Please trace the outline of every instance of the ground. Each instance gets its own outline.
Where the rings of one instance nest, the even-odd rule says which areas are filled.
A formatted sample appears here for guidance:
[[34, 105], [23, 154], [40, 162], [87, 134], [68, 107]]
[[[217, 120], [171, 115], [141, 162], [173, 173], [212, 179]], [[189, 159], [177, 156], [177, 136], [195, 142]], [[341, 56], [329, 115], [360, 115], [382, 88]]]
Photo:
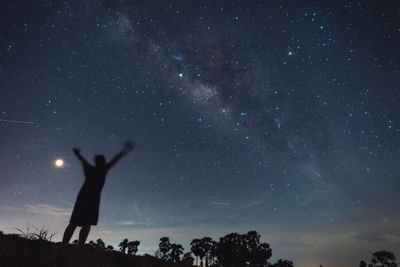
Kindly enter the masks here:
[[83, 266], [112, 267], [128, 266], [133, 267], [137, 266], [140, 267], [186, 267], [190, 265], [180, 264], [175, 264], [169, 263], [148, 255], [142, 256], [135, 256], [123, 254], [117, 251], [103, 251], [86, 246], [82, 247], [75, 245], [68, 245], [41, 240], [30, 240], [14, 235], [6, 235], [0, 234], [0, 266], [11, 267], [21, 267], [26, 266], [33, 267], [37, 266], [39, 267], [50, 266], [65, 267], [70, 266], [79, 267]]

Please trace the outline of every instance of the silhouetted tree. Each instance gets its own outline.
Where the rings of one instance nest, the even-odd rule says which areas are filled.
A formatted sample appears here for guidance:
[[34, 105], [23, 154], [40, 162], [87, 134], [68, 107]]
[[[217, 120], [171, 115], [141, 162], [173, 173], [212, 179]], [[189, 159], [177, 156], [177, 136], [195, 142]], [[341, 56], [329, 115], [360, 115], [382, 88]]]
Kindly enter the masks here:
[[218, 242], [217, 242], [213, 240], [211, 243], [211, 245], [209, 253], [209, 263], [211, 267], [215, 262], [217, 255], [216, 256], [216, 251], [218, 246]]
[[270, 250], [269, 244], [265, 243], [260, 243], [260, 240], [261, 236], [255, 231], [249, 231], [245, 236], [245, 242], [248, 250], [249, 256], [249, 266], [251, 267], [266, 266], [268, 265], [268, 260], [272, 255], [271, 248]]
[[251, 231], [244, 235], [236, 233], [232, 233], [220, 238], [220, 241], [217, 247], [216, 253], [218, 262], [224, 266], [237, 267], [247, 266], [252, 267], [261, 267], [268, 266], [268, 260], [272, 254], [268, 243], [260, 243], [260, 235], [255, 231]]
[[220, 241], [217, 250], [217, 254], [218, 262], [224, 266], [239, 267], [244, 266], [247, 260], [247, 250], [243, 236], [237, 233], [232, 233], [220, 238]]
[[180, 257], [183, 253], [184, 249], [183, 249], [182, 245], [178, 244], [171, 244], [171, 252], [169, 254], [169, 260], [170, 260], [175, 263], [180, 261]]
[[125, 238], [119, 245], [120, 249], [121, 252], [125, 254], [126, 253], [126, 249], [128, 246], [128, 239]]
[[138, 246], [140, 245], [140, 241], [132, 241], [127, 244], [127, 251], [128, 255], [134, 255], [136, 254], [138, 250]]
[[182, 263], [183, 262], [189, 265], [193, 265], [195, 259], [192, 257], [192, 253], [190, 252], [188, 252], [184, 254], [182, 259]]
[[[292, 261], [279, 259], [276, 263], [271, 265], [273, 267], [294, 267], [294, 266]], [[321, 265], [319, 266], [321, 267]]]
[[382, 251], [377, 251], [373, 253], [373, 258], [371, 259], [371, 263], [372, 263], [374, 267], [397, 267], [396, 259], [395, 255], [391, 252], [384, 250], [380, 250]]
[[160, 237], [159, 249], [161, 253], [161, 259], [168, 259], [168, 252], [169, 252], [171, 248], [171, 244], [168, 237], [162, 237], [161, 239]]
[[207, 267], [209, 266], [210, 256], [211, 249], [213, 245], [212, 240], [213, 242], [212, 238], [208, 237], [205, 237], [200, 240], [200, 245], [201, 249], [204, 254], [205, 260], [205, 266]]
[[190, 244], [191, 248], [191, 252], [196, 256], [196, 265], [198, 265], [198, 258], [200, 258], [201, 264], [200, 262], [200, 266], [203, 266], [203, 259], [205, 254], [202, 247], [202, 243], [200, 239], [193, 239]]
[[360, 267], [397, 267], [396, 259], [395, 255], [391, 252], [384, 250], [380, 250], [382, 251], [377, 251], [372, 254], [373, 257], [371, 259], [369, 264], [367, 264], [364, 260], [360, 261]]

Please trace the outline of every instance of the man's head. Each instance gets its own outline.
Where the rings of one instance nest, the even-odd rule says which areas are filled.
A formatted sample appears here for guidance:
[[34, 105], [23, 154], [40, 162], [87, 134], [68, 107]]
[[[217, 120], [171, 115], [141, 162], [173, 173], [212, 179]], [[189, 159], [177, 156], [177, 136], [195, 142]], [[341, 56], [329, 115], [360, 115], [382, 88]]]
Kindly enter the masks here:
[[106, 160], [104, 155], [98, 154], [100, 155], [95, 155], [95, 165], [98, 166], [102, 166], [106, 164]]

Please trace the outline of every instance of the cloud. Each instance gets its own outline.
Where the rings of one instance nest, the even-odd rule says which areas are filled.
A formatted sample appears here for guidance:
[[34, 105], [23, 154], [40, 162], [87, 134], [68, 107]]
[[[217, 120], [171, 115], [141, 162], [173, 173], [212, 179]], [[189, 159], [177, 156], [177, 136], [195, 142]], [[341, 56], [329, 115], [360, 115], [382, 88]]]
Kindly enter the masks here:
[[320, 248], [322, 249], [327, 246], [332, 246], [336, 245], [339, 246], [344, 243], [349, 244], [354, 243], [352, 244], [357, 243], [357, 238], [360, 234], [357, 232], [337, 232], [339, 233], [323, 234], [306, 234], [300, 237], [300, 243], [301, 243], [307, 247], [313, 246], [315, 250], [316, 249]]
[[400, 244], [400, 234], [388, 233], [389, 234], [384, 234], [383, 237], [387, 242], [393, 243]]
[[122, 222], [118, 224], [120, 225], [134, 225], [138, 224], [134, 221], [122, 221]]
[[71, 215], [72, 210], [70, 209], [62, 208], [47, 204], [32, 204], [34, 205], [29, 204], [25, 204], [26, 210], [26, 211], [34, 213], [41, 214], [50, 215], [58, 217], [66, 217]]
[[353, 239], [357, 242], [370, 243], [372, 244], [384, 242], [386, 241], [385, 237], [383, 235], [369, 234], [361, 233], [359, 233], [354, 236], [353, 235]]
[[149, 226], [152, 224], [141, 221], [133, 221], [127, 220], [125, 221], [116, 222], [109, 224], [103, 224], [103, 226], [107, 225], [108, 226]]
[[22, 211], [24, 210], [18, 207], [5, 205], [2, 205], [1, 207], [0, 205], [0, 209], [12, 211]]
[[400, 243], [400, 236], [399, 234], [391, 233], [360, 233], [353, 237], [355, 241], [360, 242], [372, 244], [382, 243], [383, 244], [387, 244], [392, 243], [390, 244]]

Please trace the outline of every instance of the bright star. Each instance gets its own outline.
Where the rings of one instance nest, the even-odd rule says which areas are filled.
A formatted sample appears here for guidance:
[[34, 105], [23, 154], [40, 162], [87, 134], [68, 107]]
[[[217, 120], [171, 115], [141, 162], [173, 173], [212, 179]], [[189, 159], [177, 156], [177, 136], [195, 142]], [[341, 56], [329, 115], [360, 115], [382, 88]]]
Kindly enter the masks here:
[[64, 160], [60, 159], [58, 159], [54, 161], [54, 165], [59, 168], [60, 168], [64, 166]]

